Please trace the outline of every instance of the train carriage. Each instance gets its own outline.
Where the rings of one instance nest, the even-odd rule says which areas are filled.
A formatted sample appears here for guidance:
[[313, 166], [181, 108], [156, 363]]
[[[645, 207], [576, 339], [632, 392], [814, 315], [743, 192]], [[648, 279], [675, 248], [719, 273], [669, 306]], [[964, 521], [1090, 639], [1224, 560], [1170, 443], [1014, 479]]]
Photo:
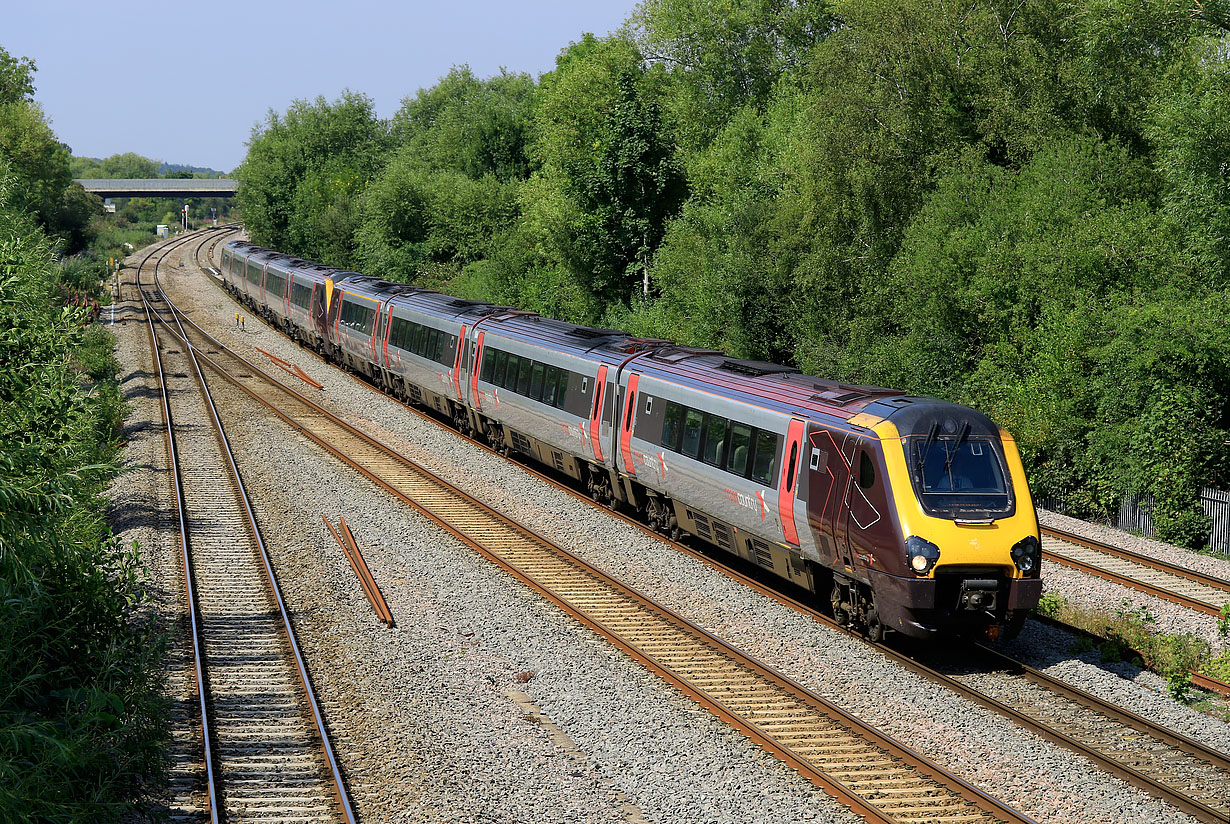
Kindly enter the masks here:
[[325, 326], [320, 317], [322, 310], [317, 309], [314, 316], [314, 308], [318, 303], [323, 308], [325, 284], [337, 270], [311, 262], [296, 259], [294, 263], [287, 266], [288, 285], [284, 307], [285, 313], [282, 317], [288, 332], [302, 343], [322, 352], [326, 337], [324, 333]]
[[258, 312], [268, 312], [263, 289], [266, 268], [269, 261], [286, 256], [266, 250], [257, 251], [254, 247], [248, 251], [244, 258], [244, 266], [243, 279], [236, 283], [241, 292]]
[[405, 290], [389, 300], [386, 322], [387, 330], [383, 350], [379, 353], [384, 380], [390, 390], [409, 401], [430, 407], [452, 419], [459, 428], [469, 429], [467, 378], [464, 359], [466, 332], [481, 317], [502, 310], [489, 304], [460, 300], [432, 291], [403, 286]]
[[250, 250], [261, 250], [252, 243], [240, 241], [233, 241], [228, 243], [223, 247], [221, 261], [221, 275], [224, 283], [234, 294], [246, 294], [244, 287], [246, 272], [246, 260]]
[[613, 502], [616, 498], [611, 479], [615, 461], [610, 448], [602, 445], [612, 437], [613, 391], [615, 370], [628, 356], [618, 348], [636, 344], [626, 333], [574, 325], [528, 313], [506, 312], [472, 328], [470, 335], [476, 357], [473, 364], [471, 401], [482, 429], [493, 441], [532, 457], [585, 484], [596, 497]]
[[[793, 528], [793, 513], [783, 521], [783, 499], [792, 507], [797, 480], [793, 475], [782, 480], [783, 456], [790, 429], [790, 414], [766, 406], [756, 395], [718, 394], [711, 382], [695, 375], [697, 361], [711, 360], [716, 352], [671, 346], [631, 362], [620, 377], [622, 405], [617, 454], [621, 473], [645, 488], [643, 506], [656, 526], [673, 533], [686, 532], [794, 579], [806, 572], [803, 564], [785, 564], [774, 547], [799, 534]], [[815, 555], [809, 536], [804, 535], [803, 544]]]

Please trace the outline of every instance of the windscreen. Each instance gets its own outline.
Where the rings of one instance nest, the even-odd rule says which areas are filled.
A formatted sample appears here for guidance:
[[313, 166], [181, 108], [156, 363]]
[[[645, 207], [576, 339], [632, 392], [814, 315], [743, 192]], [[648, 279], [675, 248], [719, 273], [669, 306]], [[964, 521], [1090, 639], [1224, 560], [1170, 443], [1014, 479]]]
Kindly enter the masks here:
[[983, 438], [941, 437], [913, 437], [906, 440], [906, 452], [916, 493], [927, 511], [932, 514], [953, 517], [983, 517], [1010, 513], [1014, 506], [999, 447], [995, 441]]

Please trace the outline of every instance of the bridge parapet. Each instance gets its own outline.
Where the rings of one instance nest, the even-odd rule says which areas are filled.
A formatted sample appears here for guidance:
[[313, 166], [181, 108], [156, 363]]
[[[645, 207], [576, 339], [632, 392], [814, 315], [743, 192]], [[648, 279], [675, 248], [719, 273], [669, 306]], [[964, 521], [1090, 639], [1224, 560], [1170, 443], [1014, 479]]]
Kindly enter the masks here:
[[166, 179], [77, 179], [85, 190], [105, 198], [134, 197], [164, 197], [173, 198], [196, 197], [234, 197], [238, 187], [238, 180], [223, 178]]

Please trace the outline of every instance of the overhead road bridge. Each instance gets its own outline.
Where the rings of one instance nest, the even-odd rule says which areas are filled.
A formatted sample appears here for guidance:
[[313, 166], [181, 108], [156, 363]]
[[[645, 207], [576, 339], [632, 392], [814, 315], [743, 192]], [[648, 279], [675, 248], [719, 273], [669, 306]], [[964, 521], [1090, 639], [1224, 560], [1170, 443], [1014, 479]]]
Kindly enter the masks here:
[[223, 178], [197, 178], [195, 179], [78, 179], [76, 182], [81, 184], [85, 190], [105, 198], [140, 197], [160, 197], [175, 198], [198, 197], [235, 197], [238, 185], [238, 180]]

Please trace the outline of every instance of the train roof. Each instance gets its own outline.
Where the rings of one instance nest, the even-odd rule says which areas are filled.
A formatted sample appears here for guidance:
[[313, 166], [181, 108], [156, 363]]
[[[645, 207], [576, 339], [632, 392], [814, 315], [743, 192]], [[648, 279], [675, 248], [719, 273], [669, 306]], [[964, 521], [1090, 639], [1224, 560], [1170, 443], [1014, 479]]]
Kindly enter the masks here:
[[571, 354], [618, 365], [638, 354], [668, 343], [659, 339], [641, 338], [620, 330], [599, 328], [576, 324], [531, 313], [522, 312], [492, 319], [499, 324], [483, 328], [522, 342], [544, 346]]
[[971, 435], [994, 435], [999, 430], [982, 412], [931, 397], [915, 396], [882, 387], [848, 384], [807, 375], [796, 368], [762, 361], [733, 358], [715, 350], [679, 345], [666, 340], [637, 337], [621, 330], [587, 327], [492, 303], [456, 298], [433, 290], [342, 270], [274, 252], [246, 241], [231, 241], [225, 246], [267, 260], [284, 258], [295, 262], [292, 268], [331, 278], [345, 291], [459, 321], [488, 319], [483, 328], [517, 340], [618, 365], [631, 360], [634, 370], [705, 392], [719, 387], [735, 400], [804, 418], [832, 420], [869, 427], [880, 420], [891, 419], [903, 435], [926, 430], [935, 422], [945, 433], [957, 417], [971, 424]]

